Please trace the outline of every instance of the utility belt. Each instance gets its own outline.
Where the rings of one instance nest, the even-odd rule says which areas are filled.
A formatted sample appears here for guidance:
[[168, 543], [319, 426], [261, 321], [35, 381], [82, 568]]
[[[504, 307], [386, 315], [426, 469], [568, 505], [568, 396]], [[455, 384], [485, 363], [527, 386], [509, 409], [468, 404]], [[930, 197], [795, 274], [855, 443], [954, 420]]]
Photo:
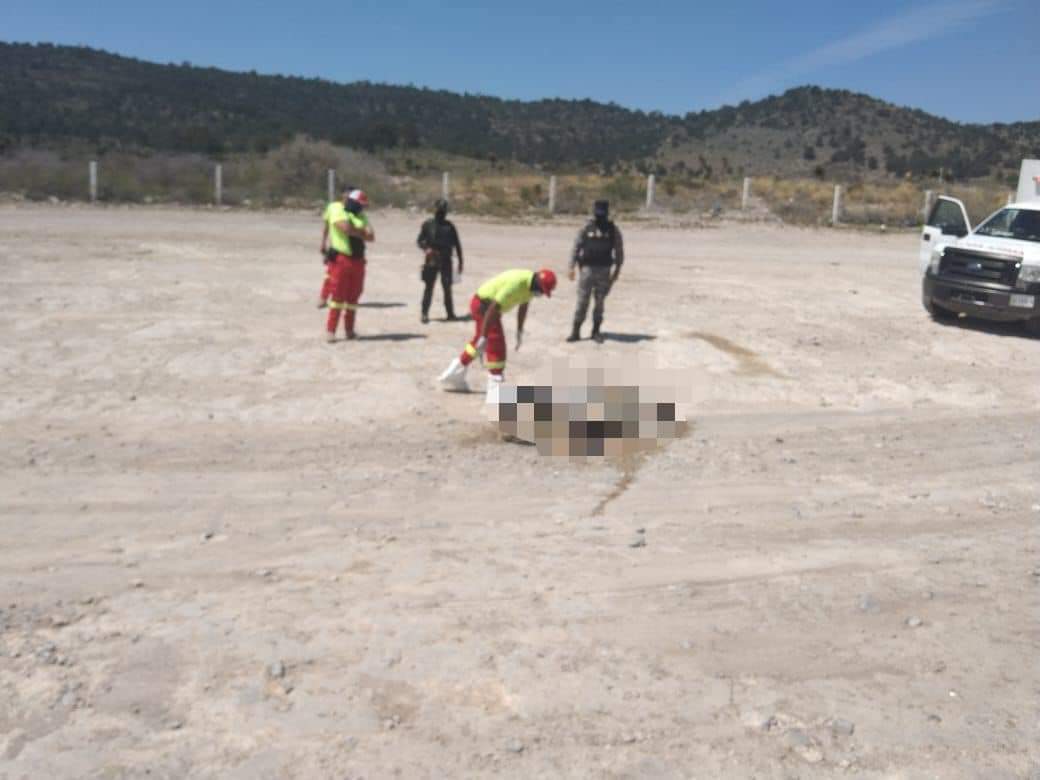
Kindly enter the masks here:
[[443, 250], [433, 247], [432, 246], [423, 261], [427, 264], [440, 264], [446, 260], [451, 261], [452, 249]]

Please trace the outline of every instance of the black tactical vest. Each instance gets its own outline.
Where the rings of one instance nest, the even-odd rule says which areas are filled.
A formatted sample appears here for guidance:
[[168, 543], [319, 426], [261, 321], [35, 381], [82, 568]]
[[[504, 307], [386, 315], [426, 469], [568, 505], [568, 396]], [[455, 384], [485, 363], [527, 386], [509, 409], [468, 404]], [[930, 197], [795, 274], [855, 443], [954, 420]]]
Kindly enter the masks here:
[[599, 267], [613, 265], [613, 251], [615, 240], [615, 226], [612, 221], [608, 222], [605, 230], [601, 230], [598, 224], [593, 220], [586, 225], [582, 239], [579, 266], [595, 266]]

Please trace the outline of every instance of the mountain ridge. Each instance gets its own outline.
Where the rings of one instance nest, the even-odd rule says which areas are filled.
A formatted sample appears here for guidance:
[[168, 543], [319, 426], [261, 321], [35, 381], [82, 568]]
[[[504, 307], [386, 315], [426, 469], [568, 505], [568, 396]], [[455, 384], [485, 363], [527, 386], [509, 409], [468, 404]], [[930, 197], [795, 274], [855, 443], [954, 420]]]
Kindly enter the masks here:
[[562, 170], [636, 171], [693, 179], [735, 175], [825, 176], [830, 175], [888, 176], [927, 175], [939, 170], [964, 178], [1010, 176], [1023, 156], [1040, 156], [1040, 121], [984, 124], [962, 123], [851, 91], [802, 86], [760, 100], [674, 115], [594, 101], [551, 98], [527, 101], [420, 87], [366, 82], [337, 83], [316, 78], [238, 72], [186, 64], [160, 64], [84, 47], [0, 42], [0, 152], [17, 146], [86, 143], [111, 148], [204, 153], [211, 156], [266, 151], [302, 135], [371, 151], [425, 148], [478, 159], [510, 161]]

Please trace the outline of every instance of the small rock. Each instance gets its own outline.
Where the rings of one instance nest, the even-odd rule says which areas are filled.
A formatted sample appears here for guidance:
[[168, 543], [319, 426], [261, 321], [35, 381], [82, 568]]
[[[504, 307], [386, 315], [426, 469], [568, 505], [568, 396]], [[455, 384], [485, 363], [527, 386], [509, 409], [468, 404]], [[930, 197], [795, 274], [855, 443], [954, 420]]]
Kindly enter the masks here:
[[342, 746], [345, 750], [350, 751], [354, 750], [358, 746], [358, 741], [357, 737], [353, 736], [348, 736], [343, 739]]
[[57, 628], [61, 628], [65, 627], [69, 625], [69, 621], [65, 616], [56, 615], [51, 617], [51, 623], [52, 627]]
[[933, 713], [927, 714], [927, 719], [929, 722], [940, 723], [942, 722], [942, 718], [938, 715]]
[[842, 719], [832, 719], [829, 725], [833, 734], [840, 736], [851, 736], [855, 730], [855, 724], [850, 721]]
[[803, 748], [811, 746], [812, 742], [811, 737], [804, 731], [800, 729], [790, 729], [784, 735], [784, 743], [791, 748]]
[[140, 579], [135, 579], [131, 581], [131, 587], [135, 589], [139, 589], [144, 587], [144, 581]]
[[506, 749], [510, 752], [518, 754], [523, 752], [525, 749], [525, 744], [517, 740], [513, 740], [507, 744]]
[[256, 576], [263, 578], [269, 578], [273, 576], [273, 571], [269, 569], [260, 569], [255, 572]]
[[183, 727], [183, 723], [178, 720], [174, 720], [169, 723], [168, 726], [169, 729], [174, 731], [179, 730]]
[[634, 548], [640, 548], [646, 546], [646, 540], [644, 535], [638, 535], [629, 543], [629, 547]]
[[871, 594], [863, 594], [860, 598], [858, 607], [861, 611], [873, 614], [878, 614], [881, 610], [880, 602], [875, 599]]
[[809, 746], [811, 747], [795, 749], [795, 751], [806, 763], [815, 764], [821, 762], [824, 757], [822, 752], [817, 746]]
[[276, 661], [268, 666], [267, 671], [268, 677], [272, 679], [280, 679], [284, 678], [286, 671], [284, 664], [280, 661]]
[[907, 618], [905, 622], [908, 627], [912, 628], [916, 628], [922, 626], [923, 622], [920, 618], [915, 616], [910, 616], [912, 617]]
[[213, 538], [214, 534], [212, 531], [205, 531], [201, 536], [200, 541], [205, 542]]
[[926, 600], [930, 600], [934, 599], [934, 592], [930, 591], [925, 591], [922, 593], [922, 597]]
[[694, 645], [690, 640], [685, 640], [681, 642], [681, 648], [688, 651], [693, 649]]

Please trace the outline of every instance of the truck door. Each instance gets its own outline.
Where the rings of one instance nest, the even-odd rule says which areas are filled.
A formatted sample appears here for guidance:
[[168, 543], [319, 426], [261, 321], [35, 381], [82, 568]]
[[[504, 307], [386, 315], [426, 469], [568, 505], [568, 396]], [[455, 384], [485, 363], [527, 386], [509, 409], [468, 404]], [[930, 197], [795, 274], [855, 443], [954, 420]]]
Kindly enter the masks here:
[[930, 261], [932, 250], [937, 246], [941, 246], [969, 234], [971, 227], [964, 204], [958, 199], [942, 196], [936, 201], [923, 228], [920, 241], [919, 258], [919, 269], [924, 274]]

